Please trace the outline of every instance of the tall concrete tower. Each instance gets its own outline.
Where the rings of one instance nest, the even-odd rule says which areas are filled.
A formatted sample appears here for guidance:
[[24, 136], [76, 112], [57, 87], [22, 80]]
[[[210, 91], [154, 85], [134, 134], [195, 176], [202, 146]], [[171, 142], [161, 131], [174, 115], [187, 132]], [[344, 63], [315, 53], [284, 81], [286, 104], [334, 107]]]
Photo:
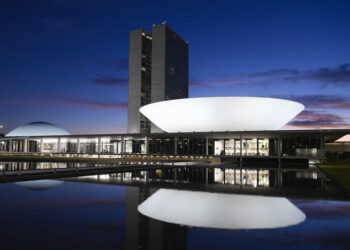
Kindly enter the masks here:
[[150, 133], [150, 121], [139, 112], [139, 108], [144, 105], [151, 103], [151, 68], [152, 46], [152, 35], [141, 29], [130, 31], [129, 46], [129, 72], [128, 77], [129, 81], [128, 86], [128, 122], [127, 133]]
[[163, 132], [153, 124], [145, 117], [139, 113], [139, 108], [147, 104], [160, 101], [183, 98], [188, 98], [188, 44], [169, 27], [164, 23], [152, 27], [152, 35], [141, 29], [135, 30], [130, 32], [129, 52], [129, 78], [128, 111], [128, 133], [141, 133], [145, 134], [150, 133]]
[[[152, 27], [152, 35], [153, 39], [152, 46], [152, 60], [151, 95], [151, 103], [166, 100], [184, 98], [188, 98], [188, 87], [189, 83], [188, 78], [188, 44], [169, 27], [165, 23]], [[162, 132], [158, 127], [153, 124], [151, 126], [151, 132]]]

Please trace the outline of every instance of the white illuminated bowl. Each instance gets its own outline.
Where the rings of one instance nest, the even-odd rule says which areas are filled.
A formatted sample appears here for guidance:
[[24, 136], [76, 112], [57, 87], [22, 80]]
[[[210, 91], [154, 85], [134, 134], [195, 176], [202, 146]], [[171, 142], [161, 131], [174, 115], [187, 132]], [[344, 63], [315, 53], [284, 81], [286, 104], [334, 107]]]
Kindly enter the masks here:
[[261, 229], [286, 227], [298, 224], [302, 222], [306, 219], [306, 215], [292, 203], [287, 199], [283, 197], [268, 197], [252, 195], [230, 194], [213, 193], [196, 191], [173, 190], [167, 189], [160, 189], [137, 207], [138, 211], [142, 214], [151, 218], [165, 222], [189, 226], [210, 228], [233, 229]]
[[252, 97], [205, 97], [201, 98], [189, 98], [172, 100], [159, 102], [146, 105], [140, 108], [140, 112], [161, 129], [167, 132], [191, 132], [228, 131], [249, 131], [272, 130], [279, 129], [285, 125], [305, 108], [303, 104], [293, 101], [274, 98]]

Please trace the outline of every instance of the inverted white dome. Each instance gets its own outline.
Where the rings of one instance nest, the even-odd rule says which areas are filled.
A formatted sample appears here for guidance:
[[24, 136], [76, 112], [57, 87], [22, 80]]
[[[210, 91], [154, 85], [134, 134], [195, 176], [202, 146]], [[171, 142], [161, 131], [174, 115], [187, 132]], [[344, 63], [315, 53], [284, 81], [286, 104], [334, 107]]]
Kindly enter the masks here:
[[33, 122], [18, 127], [13, 130], [7, 134], [6, 133], [6, 137], [28, 136], [46, 136], [65, 135], [69, 135], [69, 133], [65, 130], [56, 126], [53, 124], [46, 122]]
[[167, 132], [191, 132], [228, 131], [249, 131], [272, 130], [279, 129], [285, 125], [305, 108], [303, 104], [293, 101], [275, 98], [253, 97], [205, 97], [201, 98], [189, 98], [172, 100], [159, 102], [146, 105], [140, 108], [140, 112], [161, 129]]
[[160, 189], [137, 207], [138, 211], [142, 214], [151, 218], [165, 222], [178, 224], [188, 226], [211, 228], [232, 229], [268, 229], [285, 227], [298, 224], [302, 222], [306, 219], [306, 215], [286, 198], [282, 197], [268, 197], [252, 195], [212, 193], [208, 192]]

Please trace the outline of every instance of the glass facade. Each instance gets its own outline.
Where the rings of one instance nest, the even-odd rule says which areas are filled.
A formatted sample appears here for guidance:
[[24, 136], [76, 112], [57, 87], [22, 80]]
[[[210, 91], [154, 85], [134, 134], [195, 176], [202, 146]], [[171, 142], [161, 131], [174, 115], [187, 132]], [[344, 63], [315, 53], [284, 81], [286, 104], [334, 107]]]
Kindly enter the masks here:
[[25, 139], [0, 139], [0, 152], [53, 153], [61, 153], [72, 154], [76, 153], [83, 154], [101, 154], [105, 155], [126, 154], [185, 155], [196, 155], [201, 156], [206, 155], [229, 156], [278, 156], [278, 152], [281, 157], [293, 156], [300, 157], [319, 157], [322, 153], [322, 148], [324, 143], [321, 136], [294, 136], [278, 138], [246, 138], [242, 137], [238, 138], [229, 138], [223, 139], [190, 137], [192, 138], [164, 137], [160, 138], [154, 137], [135, 137], [131, 136], [127, 138], [122, 136], [84, 137], [75, 137], [70, 137], [29, 138]]

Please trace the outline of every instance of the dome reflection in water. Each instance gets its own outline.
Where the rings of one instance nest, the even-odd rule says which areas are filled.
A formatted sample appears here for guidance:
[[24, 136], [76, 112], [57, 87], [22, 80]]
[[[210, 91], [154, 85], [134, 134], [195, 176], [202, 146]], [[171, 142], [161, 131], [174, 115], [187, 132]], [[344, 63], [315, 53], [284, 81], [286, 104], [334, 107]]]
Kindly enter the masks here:
[[34, 190], [44, 190], [49, 189], [60, 185], [65, 181], [57, 180], [52, 180], [44, 179], [42, 180], [27, 181], [15, 182], [16, 185], [29, 189]]
[[138, 211], [144, 215], [154, 219], [166, 222], [189, 226], [226, 229], [262, 229], [286, 227], [298, 224], [302, 222], [306, 219], [306, 215], [286, 198], [280, 197], [270, 197], [251, 195], [229, 194], [202, 192], [160, 189], [141, 204], [138, 207]]

